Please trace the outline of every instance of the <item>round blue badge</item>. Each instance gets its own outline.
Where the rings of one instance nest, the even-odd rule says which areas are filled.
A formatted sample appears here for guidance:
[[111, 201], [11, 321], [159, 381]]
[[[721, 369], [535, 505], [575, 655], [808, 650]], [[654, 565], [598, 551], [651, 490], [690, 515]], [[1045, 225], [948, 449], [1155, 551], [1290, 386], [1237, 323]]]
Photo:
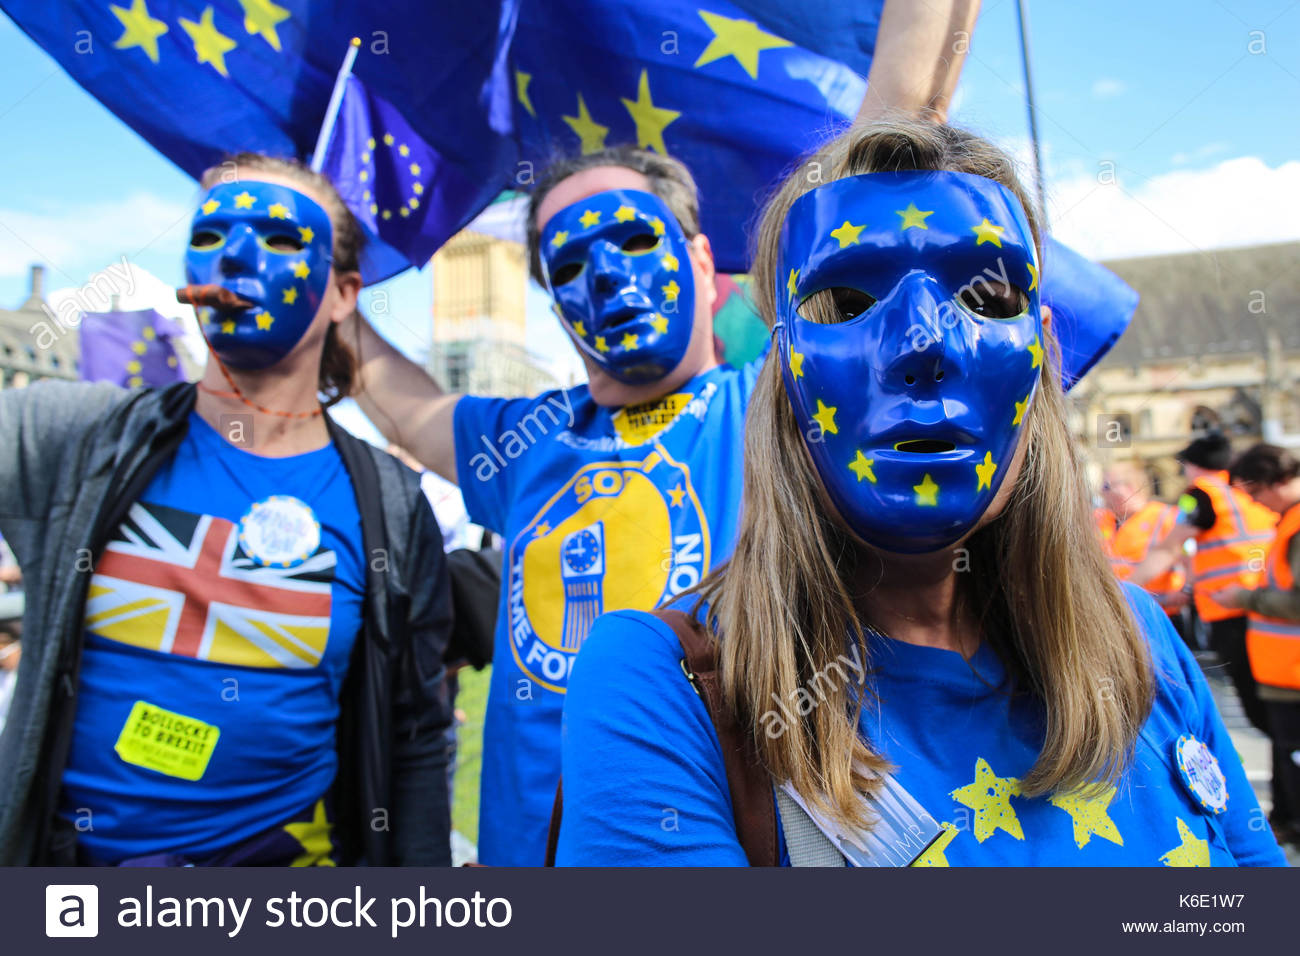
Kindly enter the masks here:
[[1176, 762], [1184, 784], [1203, 809], [1216, 815], [1225, 812], [1229, 796], [1225, 777], [1216, 758], [1205, 743], [1191, 735], [1183, 735], [1178, 738], [1175, 748]]
[[285, 495], [273, 495], [252, 505], [239, 524], [239, 543], [246, 554], [262, 566], [287, 568], [299, 566], [319, 548], [321, 539], [321, 526], [310, 506], [296, 497]]

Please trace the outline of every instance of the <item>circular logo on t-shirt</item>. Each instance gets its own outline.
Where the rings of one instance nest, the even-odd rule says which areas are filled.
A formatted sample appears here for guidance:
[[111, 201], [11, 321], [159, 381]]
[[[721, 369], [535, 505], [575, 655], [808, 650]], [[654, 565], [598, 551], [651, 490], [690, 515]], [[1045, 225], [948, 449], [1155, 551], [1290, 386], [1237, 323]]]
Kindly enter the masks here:
[[1204, 743], [1192, 736], [1184, 735], [1178, 738], [1175, 749], [1176, 760], [1184, 784], [1203, 808], [1217, 815], [1225, 811], [1229, 796], [1224, 775], [1215, 756]]
[[244, 552], [261, 565], [289, 568], [301, 564], [319, 548], [321, 539], [321, 527], [310, 506], [296, 497], [285, 495], [274, 495], [253, 504], [239, 522], [239, 541]]

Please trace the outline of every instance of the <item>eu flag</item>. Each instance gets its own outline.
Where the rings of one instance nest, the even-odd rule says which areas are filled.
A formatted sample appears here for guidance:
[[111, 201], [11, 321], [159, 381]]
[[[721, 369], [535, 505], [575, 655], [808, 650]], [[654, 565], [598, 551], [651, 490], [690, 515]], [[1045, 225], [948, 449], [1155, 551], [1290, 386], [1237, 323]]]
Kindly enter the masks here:
[[83, 313], [80, 328], [80, 373], [82, 380], [94, 382], [106, 381], [123, 387], [160, 386], [184, 380], [175, 345], [182, 332], [174, 321], [149, 309], [136, 311], [116, 311], [101, 313]]

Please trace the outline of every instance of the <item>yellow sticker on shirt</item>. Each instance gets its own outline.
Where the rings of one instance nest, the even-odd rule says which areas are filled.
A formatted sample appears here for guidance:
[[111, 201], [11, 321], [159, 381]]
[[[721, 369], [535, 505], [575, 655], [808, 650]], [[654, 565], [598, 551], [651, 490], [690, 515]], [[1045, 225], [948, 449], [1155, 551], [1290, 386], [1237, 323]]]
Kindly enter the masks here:
[[203, 777], [220, 735], [220, 727], [138, 700], [134, 705], [115, 745], [115, 751], [123, 761], [170, 776], [197, 782]]
[[612, 416], [612, 423], [617, 434], [630, 445], [634, 447], [648, 443], [671, 425], [694, 397], [694, 393], [674, 393], [646, 403], [621, 409]]

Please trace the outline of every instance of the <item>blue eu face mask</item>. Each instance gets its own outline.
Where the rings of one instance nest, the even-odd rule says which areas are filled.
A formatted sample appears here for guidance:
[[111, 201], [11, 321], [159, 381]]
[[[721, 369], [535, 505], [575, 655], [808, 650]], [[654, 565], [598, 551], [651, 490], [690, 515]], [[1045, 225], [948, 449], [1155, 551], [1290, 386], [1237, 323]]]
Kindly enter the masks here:
[[576, 338], [580, 348], [608, 375], [626, 384], [642, 384], [664, 377], [683, 359], [690, 344], [694, 321], [694, 283], [687, 238], [674, 216], [656, 195], [634, 190], [612, 190], [593, 195], [557, 212], [547, 223], [540, 236], [542, 265], [560, 318]]
[[228, 366], [249, 371], [273, 366], [293, 350], [314, 319], [327, 290], [332, 258], [332, 225], [327, 211], [307, 195], [282, 185], [253, 181], [219, 184], [208, 191], [193, 219], [191, 241], [186, 257], [186, 275], [192, 284], [218, 284], [254, 304], [250, 308], [233, 311], [200, 310], [205, 334], [214, 353]]
[[[984, 177], [950, 172], [905, 172], [862, 175], [835, 181], [801, 196], [792, 206], [782, 231], [776, 291], [779, 315], [776, 331], [785, 386], [812, 461], [832, 502], [854, 534], [873, 546], [896, 553], [922, 553], [948, 547], [973, 529], [996, 495], [1015, 454], [1044, 363], [1037, 260], [1031, 232], [1021, 204], [1008, 189]], [[810, 321], [815, 295], [834, 322]]]

